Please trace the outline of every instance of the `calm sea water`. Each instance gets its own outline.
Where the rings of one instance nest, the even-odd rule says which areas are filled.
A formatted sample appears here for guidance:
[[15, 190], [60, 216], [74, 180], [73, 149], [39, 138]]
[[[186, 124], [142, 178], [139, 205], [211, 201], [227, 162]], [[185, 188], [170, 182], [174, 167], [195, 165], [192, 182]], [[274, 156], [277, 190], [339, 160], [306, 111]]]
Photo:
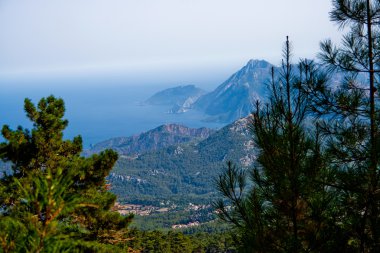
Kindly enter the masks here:
[[195, 111], [177, 115], [166, 113], [169, 108], [161, 106], [149, 106], [142, 103], [153, 94], [165, 88], [173, 87], [176, 85], [129, 83], [122, 79], [76, 77], [68, 79], [63, 78], [37, 79], [21, 80], [23, 79], [0, 80], [0, 125], [8, 124], [13, 129], [20, 125], [28, 128], [32, 127], [23, 110], [23, 101], [27, 97], [36, 103], [42, 98], [52, 94], [65, 100], [66, 108], [66, 114], [65, 118], [69, 120], [69, 125], [65, 132], [65, 138], [70, 138], [80, 134], [83, 138], [85, 148], [96, 143], [113, 137], [128, 136], [152, 129], [162, 124], [171, 123], [177, 123], [192, 127], [201, 127], [220, 128], [222, 124], [204, 122], [205, 115]]

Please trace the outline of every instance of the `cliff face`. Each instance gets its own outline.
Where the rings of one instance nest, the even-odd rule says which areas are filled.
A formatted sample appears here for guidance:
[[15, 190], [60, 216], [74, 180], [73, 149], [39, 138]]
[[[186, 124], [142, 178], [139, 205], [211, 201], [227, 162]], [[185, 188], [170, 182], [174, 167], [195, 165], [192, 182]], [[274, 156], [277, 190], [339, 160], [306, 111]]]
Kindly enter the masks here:
[[194, 105], [195, 108], [204, 112], [209, 115], [211, 120], [226, 122], [232, 122], [238, 118], [245, 117], [252, 111], [255, 101], [265, 99], [267, 90], [266, 85], [270, 77], [271, 69], [273, 65], [263, 60], [250, 60], [244, 67], [235, 73], [227, 80], [219, 86], [213, 91], [201, 97]]
[[216, 131], [215, 130], [204, 128], [190, 128], [176, 124], [166, 124], [158, 127], [152, 130], [136, 135], [128, 137], [123, 137], [110, 139], [97, 144], [88, 151], [87, 154], [96, 153], [108, 148], [114, 149], [114, 150], [123, 155], [131, 155], [164, 148], [173, 145], [207, 138], [211, 134]]

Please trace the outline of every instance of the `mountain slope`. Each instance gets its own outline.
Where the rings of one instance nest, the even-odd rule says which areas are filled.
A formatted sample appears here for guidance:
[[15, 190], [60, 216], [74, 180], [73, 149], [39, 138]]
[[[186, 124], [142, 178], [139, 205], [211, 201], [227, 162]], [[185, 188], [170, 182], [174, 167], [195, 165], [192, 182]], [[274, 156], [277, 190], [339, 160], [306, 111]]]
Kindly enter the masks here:
[[239, 118], [247, 116], [252, 111], [255, 100], [263, 100], [266, 96], [266, 84], [270, 77], [271, 69], [273, 65], [263, 60], [250, 60], [244, 67], [235, 73], [227, 80], [219, 86], [213, 91], [201, 97], [194, 105], [195, 108], [202, 111], [211, 116], [210, 119], [212, 120], [224, 122], [231, 122]]
[[132, 155], [154, 150], [156, 150], [167, 147], [171, 145], [187, 142], [199, 139], [205, 139], [211, 134], [215, 132], [215, 130], [204, 128], [189, 128], [181, 125], [173, 124], [165, 124], [167, 125], [162, 125], [152, 130], [136, 135], [129, 137], [122, 137], [110, 139], [99, 143], [93, 146], [90, 150], [86, 151], [87, 154], [97, 153], [108, 148], [112, 148], [120, 154], [123, 155]]
[[215, 132], [205, 139], [188, 143], [184, 143], [171, 146], [158, 150], [144, 153], [134, 158], [122, 157], [119, 159], [108, 179], [112, 186], [112, 191], [117, 194], [120, 200], [129, 202], [147, 200], [162, 200], [175, 199], [179, 201], [189, 201], [191, 198], [199, 201], [210, 202], [210, 195], [216, 194], [215, 180], [225, 166], [226, 162], [230, 160], [236, 163], [240, 166], [247, 167], [251, 166], [255, 157], [252, 140], [249, 132], [246, 127], [248, 119], [243, 118]]

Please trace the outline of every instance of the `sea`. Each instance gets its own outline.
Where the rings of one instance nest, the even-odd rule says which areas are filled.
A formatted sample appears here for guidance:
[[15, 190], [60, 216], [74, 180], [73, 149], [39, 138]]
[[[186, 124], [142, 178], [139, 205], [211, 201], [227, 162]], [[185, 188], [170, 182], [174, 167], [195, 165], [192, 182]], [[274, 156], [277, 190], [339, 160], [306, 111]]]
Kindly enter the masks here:
[[[111, 138], [129, 136], [150, 130], [163, 124], [176, 123], [191, 127], [205, 127], [216, 129], [222, 128], [224, 124], [206, 121], [207, 115], [194, 110], [181, 114], [168, 114], [169, 106], [154, 106], [144, 103], [148, 98], [159, 91], [180, 85], [185, 85], [190, 83], [170, 83], [155, 81], [151, 79], [147, 82], [130, 80], [121, 76], [98, 76], [74, 75], [76, 76], [25, 77], [0, 78], [0, 125], [9, 125], [13, 130], [20, 126], [30, 129], [34, 126], [27, 118], [23, 108], [24, 98], [30, 98], [36, 105], [42, 97], [52, 95], [64, 99], [66, 110], [65, 118], [70, 122], [64, 133], [64, 139], [71, 139], [78, 134], [82, 136], [84, 148], [88, 148], [97, 143]], [[212, 89], [212, 85], [206, 86], [208, 90]]]

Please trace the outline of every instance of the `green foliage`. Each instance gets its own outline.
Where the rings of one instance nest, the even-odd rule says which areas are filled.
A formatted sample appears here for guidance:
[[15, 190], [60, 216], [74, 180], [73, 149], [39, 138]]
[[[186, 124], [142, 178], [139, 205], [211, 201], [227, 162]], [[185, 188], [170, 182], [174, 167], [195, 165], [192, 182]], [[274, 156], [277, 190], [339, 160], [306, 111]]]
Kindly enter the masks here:
[[0, 243], [2, 251], [3, 252], [13, 252], [17, 249], [24, 251], [25, 247], [24, 242], [28, 239], [26, 235], [27, 233], [27, 229], [23, 224], [23, 223], [18, 220], [14, 219], [10, 217], [2, 217], [0, 220], [0, 227], [2, 228], [0, 232]]
[[212, 234], [204, 233], [199, 233], [192, 235], [184, 235], [183, 233], [174, 231], [164, 232], [152, 230], [153, 231], [147, 231], [131, 230], [128, 236], [132, 239], [127, 242], [129, 248], [135, 250], [142, 252], [167, 253], [179, 253], [183, 252], [194, 253], [203, 253], [209, 252], [222, 253], [227, 252], [231, 253], [236, 252], [232, 239], [227, 233], [216, 233]]
[[[313, 73], [313, 68], [308, 64], [304, 66], [309, 73], [308, 75], [300, 69], [300, 73], [306, 77], [305, 81], [294, 83], [298, 95], [289, 99], [291, 85], [282, 85], [288, 91], [282, 94], [281, 89], [272, 89], [273, 98], [266, 111], [259, 107], [254, 114], [253, 126], [256, 142], [261, 150], [258, 160], [260, 167], [251, 174], [254, 186], [246, 191], [245, 175], [230, 164], [225, 174], [220, 177], [220, 190], [230, 201], [231, 208], [229, 210], [222, 201], [218, 204], [222, 218], [234, 224], [241, 237], [244, 250], [252, 246], [254, 251], [286, 251], [297, 252], [301, 251], [344, 252], [380, 252], [380, 180], [379, 159], [380, 155], [379, 136], [379, 91], [380, 30], [379, 1], [369, 0], [334, 0], [330, 19], [343, 27], [347, 27], [347, 34], [343, 36], [342, 45], [338, 48], [329, 40], [322, 43], [320, 57], [328, 71], [345, 75], [341, 80], [325, 74]], [[304, 135], [311, 130], [302, 124], [307, 108], [318, 120], [316, 137]], [[286, 62], [282, 77], [288, 81], [292, 79], [288, 71], [290, 65]], [[305, 97], [306, 105], [296, 103]], [[268, 226], [274, 234], [267, 235], [266, 230]], [[289, 121], [292, 115], [301, 121]], [[267, 248], [271, 243], [275, 244], [276, 248]], [[307, 233], [310, 225], [312, 234]], [[314, 143], [314, 148], [307, 143]], [[285, 228], [276, 233], [280, 227]], [[310, 81], [306, 80], [310, 74]]]
[[342, 26], [347, 27], [347, 33], [343, 36], [342, 45], [338, 48], [329, 40], [322, 43], [320, 57], [324, 64], [332, 71], [343, 73], [346, 77], [339, 83], [331, 83], [310, 84], [302, 87], [304, 93], [309, 95], [311, 102], [310, 108], [314, 115], [323, 119], [321, 123], [321, 129], [326, 138], [327, 150], [329, 157], [328, 165], [333, 175], [325, 181], [325, 184], [334, 189], [339, 197], [337, 208], [344, 221], [341, 226], [349, 239], [347, 243], [353, 251], [362, 252], [380, 252], [380, 204], [378, 196], [379, 189], [379, 151], [379, 126], [380, 122], [379, 113], [378, 91], [380, 87], [378, 81], [379, 75], [380, 45], [379, 41], [380, 31], [379, 2], [371, 0], [335, 0], [330, 14], [333, 21]]
[[223, 224], [215, 222], [216, 217], [214, 213], [213, 214], [214, 209], [210, 206], [200, 210], [188, 210], [184, 207], [179, 207], [175, 210], [171, 210], [167, 212], [159, 213], [153, 213], [148, 216], [135, 216], [130, 226], [144, 231], [151, 230], [157, 230], [168, 231], [172, 230], [172, 226], [178, 224], [187, 224], [195, 222], [199, 222], [202, 226], [197, 226], [190, 229], [180, 230], [185, 233], [190, 234], [202, 231], [207, 232], [219, 232], [223, 231]]
[[299, 88], [301, 84], [321, 82], [311, 61], [301, 61], [296, 72], [290, 62], [290, 45], [288, 40], [284, 48], [284, 59], [278, 79], [272, 69], [272, 75], [270, 103], [263, 105], [257, 104], [256, 109], [252, 114], [250, 126], [258, 149], [257, 163], [254, 169], [247, 171], [237, 169], [230, 161], [224, 173], [219, 176], [218, 188], [226, 200], [219, 200], [215, 205], [218, 209], [220, 218], [234, 225], [236, 239], [242, 252], [336, 252], [337, 248], [330, 247], [330, 242], [337, 242], [340, 229], [332, 225], [337, 216], [333, 209], [335, 202], [333, 192], [327, 191], [321, 182], [326, 176], [318, 132], [307, 122], [306, 113], [308, 98], [299, 92]]
[[62, 252], [107, 251], [121, 249], [114, 246], [123, 244], [126, 240], [127, 227], [131, 217], [122, 217], [118, 213], [109, 211], [115, 202], [116, 196], [108, 192], [105, 178], [112, 168], [117, 159], [117, 154], [111, 150], [107, 150], [98, 155], [87, 158], [81, 157], [82, 145], [81, 136], [76, 137], [71, 141], [63, 139], [63, 131], [69, 122], [62, 119], [65, 111], [63, 100], [51, 96], [40, 100], [37, 107], [28, 99], [25, 100], [25, 110], [28, 117], [33, 123], [33, 129], [29, 131], [20, 127], [16, 130], [12, 130], [7, 126], [3, 126], [2, 133], [7, 142], [0, 143], [0, 152], [2, 160], [12, 164], [12, 173], [6, 174], [0, 181], [1, 192], [0, 197], [1, 212], [0, 217], [0, 223], [4, 225], [4, 233], [0, 235], [2, 251]]
[[219, 173], [221, 168], [226, 160], [239, 160], [251, 151], [247, 150], [245, 144], [250, 140], [244, 132], [230, 130], [231, 126], [227, 126], [213, 134], [208, 138], [199, 142], [195, 142], [173, 146], [161, 150], [144, 153], [133, 159], [122, 157], [118, 160], [111, 174], [108, 179], [112, 186], [111, 191], [117, 195], [120, 202], [152, 204], [157, 206], [162, 202], [172, 201], [176, 204], [201, 203], [209, 204], [211, 198], [216, 196], [215, 186], [213, 180]]

